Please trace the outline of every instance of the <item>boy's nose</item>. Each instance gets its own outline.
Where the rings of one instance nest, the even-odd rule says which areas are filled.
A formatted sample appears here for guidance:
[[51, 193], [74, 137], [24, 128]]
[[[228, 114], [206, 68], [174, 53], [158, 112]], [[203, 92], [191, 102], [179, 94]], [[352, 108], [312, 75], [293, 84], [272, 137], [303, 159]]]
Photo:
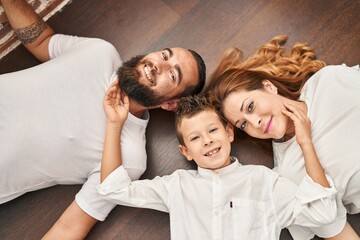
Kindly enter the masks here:
[[207, 146], [212, 144], [213, 142], [213, 140], [208, 137], [207, 137], [204, 142], [204, 145]]

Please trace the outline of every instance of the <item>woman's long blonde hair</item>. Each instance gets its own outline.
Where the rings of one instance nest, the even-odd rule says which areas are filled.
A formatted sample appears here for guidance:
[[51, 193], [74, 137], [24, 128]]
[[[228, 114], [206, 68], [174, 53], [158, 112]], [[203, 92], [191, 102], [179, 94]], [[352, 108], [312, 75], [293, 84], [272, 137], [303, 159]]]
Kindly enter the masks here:
[[325, 62], [315, 59], [315, 54], [311, 47], [303, 43], [297, 43], [289, 50], [285, 50], [284, 46], [287, 40], [287, 36], [276, 36], [267, 43], [261, 46], [256, 53], [243, 61], [243, 53], [238, 49], [234, 47], [226, 50], [218, 66], [210, 78], [208, 86], [205, 93], [210, 103], [223, 115], [223, 103], [227, 96], [233, 92], [241, 90], [245, 90], [249, 91], [263, 88], [262, 81], [266, 79], [271, 81], [278, 89], [278, 94], [293, 100], [298, 100], [301, 90], [306, 81], [316, 72], [325, 66]]

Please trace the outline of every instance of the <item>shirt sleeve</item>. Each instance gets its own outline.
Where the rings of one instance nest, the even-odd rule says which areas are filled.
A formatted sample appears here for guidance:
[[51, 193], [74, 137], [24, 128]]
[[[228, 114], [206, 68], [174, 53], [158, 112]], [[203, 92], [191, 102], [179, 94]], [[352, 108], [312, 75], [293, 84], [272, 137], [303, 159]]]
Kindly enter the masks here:
[[115, 206], [115, 204], [104, 199], [98, 192], [96, 187], [100, 182], [100, 171], [96, 171], [89, 175], [87, 181], [83, 185], [80, 191], [76, 194], [75, 198], [76, 202], [81, 209], [89, 215], [94, 218], [100, 221], [104, 221], [110, 212]]
[[123, 166], [121, 166], [113, 171], [98, 187], [98, 192], [106, 199], [116, 204], [133, 207], [146, 208], [153, 209], [165, 212], [169, 212], [168, 202], [169, 196], [169, 190], [176, 177], [173, 175], [161, 177], [156, 177], [151, 180], [140, 180], [132, 182], [126, 170]]
[[81, 42], [91, 38], [80, 37], [67, 35], [60, 34], [56, 34], [51, 37], [48, 48], [50, 58], [52, 59], [57, 57]]
[[278, 219], [281, 229], [290, 225], [298, 225], [306, 227], [318, 227], [332, 222], [335, 220], [337, 213], [336, 197], [337, 191], [334, 186], [332, 179], [328, 176], [326, 176], [330, 184], [331, 188], [325, 188], [320, 185], [321, 184], [315, 183], [307, 174], [299, 186], [298, 186], [289, 180], [281, 177], [276, 178], [273, 188], [275, 210], [278, 216]]

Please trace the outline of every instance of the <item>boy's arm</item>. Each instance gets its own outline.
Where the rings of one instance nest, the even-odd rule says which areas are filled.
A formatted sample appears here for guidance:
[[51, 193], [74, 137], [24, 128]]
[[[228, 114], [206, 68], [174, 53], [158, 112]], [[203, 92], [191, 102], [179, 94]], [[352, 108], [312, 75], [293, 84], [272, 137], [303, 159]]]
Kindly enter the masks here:
[[[123, 124], [126, 120], [129, 106], [128, 98], [124, 96], [124, 104], [120, 106], [120, 92], [118, 86], [118, 81], [115, 81], [109, 88], [104, 98], [104, 108], [107, 118], [106, 138], [105, 142], [101, 172], [101, 179], [105, 179], [108, 174], [121, 165], [120, 140], [121, 131]], [[55, 239], [60, 237], [64, 239], [84, 239], [97, 220], [89, 215], [80, 208], [76, 201], [73, 201], [71, 205], [66, 210], [53, 226], [42, 239]]]
[[106, 128], [105, 141], [101, 163], [101, 173], [100, 182], [103, 182], [106, 177], [117, 168], [122, 165], [121, 150], [121, 136], [122, 128], [126, 120], [128, 114], [129, 108], [129, 100], [127, 96], [123, 96], [123, 104], [121, 101], [121, 94], [120, 89], [118, 85], [118, 81], [115, 81], [110, 87], [106, 93], [104, 99], [104, 110], [106, 115], [107, 121]]
[[41, 61], [46, 61], [50, 59], [49, 54], [48, 47], [50, 39], [54, 34], [54, 32], [35, 12], [31, 6], [29, 6], [25, 0], [0, 0], [10, 24], [12, 27], [17, 37], [23, 44], [35, 57]]
[[325, 172], [320, 163], [314, 148], [311, 135], [311, 122], [303, 111], [287, 103], [283, 103], [288, 110], [283, 110], [283, 113], [293, 120], [295, 128], [296, 138], [299, 145], [302, 151], [304, 156], [305, 166], [306, 171], [309, 177], [315, 182], [319, 184], [324, 187], [329, 188], [330, 186], [325, 174]]

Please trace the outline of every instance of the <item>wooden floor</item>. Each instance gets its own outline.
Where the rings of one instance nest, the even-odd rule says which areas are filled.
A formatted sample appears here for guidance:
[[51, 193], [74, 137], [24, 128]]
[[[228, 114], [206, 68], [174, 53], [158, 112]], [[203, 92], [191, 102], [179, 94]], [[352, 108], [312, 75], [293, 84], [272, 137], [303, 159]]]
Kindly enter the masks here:
[[[102, 38], [113, 43], [125, 61], [134, 55], [169, 47], [179, 46], [196, 50], [202, 55], [207, 64], [207, 75], [213, 71], [223, 51], [230, 46], [236, 46], [248, 54], [252, 53], [257, 47], [276, 35], [284, 34], [289, 36], [289, 45], [298, 41], [310, 43], [316, 51], [318, 58], [330, 64], [341, 64], [354, 65], [360, 63], [360, 0], [301, 0], [248, 0], [221, 1], [215, 0], [109, 0], [105, 1], [91, 0], [74, 0], [47, 22], [59, 33]], [[26, 194], [8, 203], [0, 205], [0, 239], [39, 239], [51, 226], [72, 201], [80, 186], [57, 186], [51, 188]], [[105, 222], [98, 223], [90, 233], [87, 239], [170, 239], [168, 214], [150, 210], [136, 209], [118, 206], [111, 213]], [[148, 168], [143, 178], [147, 178], [170, 173], [178, 168], [195, 168], [181, 157], [177, 150], [177, 141], [174, 133], [172, 113], [156, 110], [151, 112], [151, 119], [147, 132]], [[23, 47], [19, 47], [0, 61], [0, 74], [30, 67], [39, 64]], [[234, 152], [243, 163], [264, 164], [272, 167], [272, 155], [249, 143], [235, 143]], [[360, 214], [349, 217], [349, 221], [360, 235]], [[281, 239], [291, 239], [287, 231], [283, 231]]]

